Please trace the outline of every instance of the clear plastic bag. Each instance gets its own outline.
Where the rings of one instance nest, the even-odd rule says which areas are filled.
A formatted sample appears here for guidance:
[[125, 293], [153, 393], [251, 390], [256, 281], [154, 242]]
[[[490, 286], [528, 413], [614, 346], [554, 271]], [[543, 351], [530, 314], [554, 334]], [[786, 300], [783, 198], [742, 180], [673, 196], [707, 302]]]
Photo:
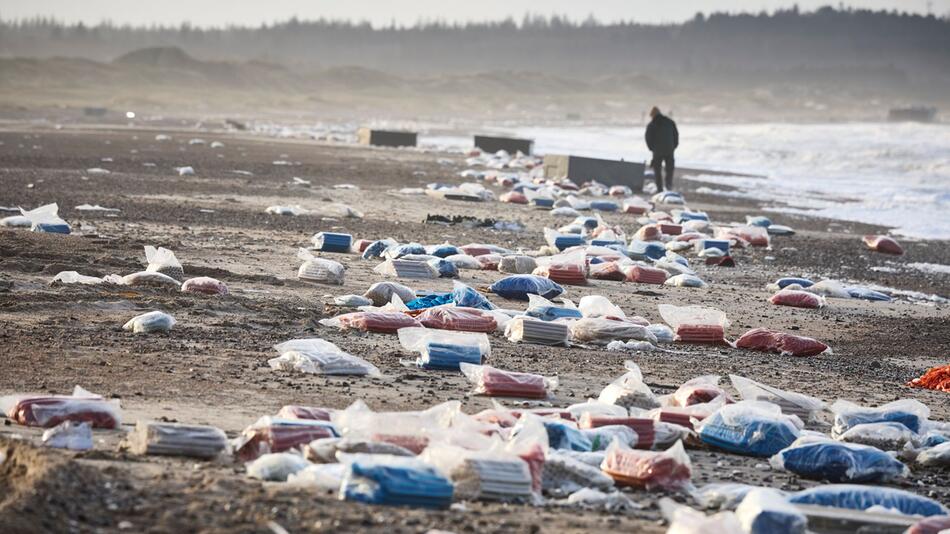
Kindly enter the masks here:
[[379, 259], [383, 258], [385, 253], [389, 248], [397, 246], [398, 242], [388, 237], [387, 239], [379, 240], [372, 242], [363, 249], [362, 259], [366, 260], [373, 259]]
[[510, 255], [501, 257], [498, 266], [498, 271], [503, 273], [516, 274], [530, 274], [537, 267], [536, 260], [530, 256], [522, 255]]
[[270, 454], [265, 454], [254, 460], [246, 465], [247, 477], [268, 481], [273, 481], [286, 482], [289, 476], [301, 471], [310, 465], [308, 461], [297, 453], [272, 453]]
[[373, 305], [378, 307], [383, 306], [391, 302], [393, 295], [397, 295], [402, 302], [408, 302], [415, 298], [415, 291], [407, 286], [393, 282], [379, 282], [374, 284], [362, 295], [371, 300]]
[[325, 252], [350, 253], [353, 242], [352, 235], [348, 234], [327, 232], [319, 232], [312, 237], [312, 241], [315, 249]]
[[581, 298], [577, 307], [580, 311], [583, 317], [610, 317], [622, 319], [627, 318], [622, 309], [612, 303], [605, 297], [598, 295], [589, 295]]
[[54, 285], [58, 283], [65, 284], [72, 284], [76, 283], [86, 285], [96, 285], [104, 283], [104, 279], [92, 276], [88, 276], [82, 275], [75, 271], [61, 271], [51, 280], [50, 285]]
[[805, 534], [808, 522], [806, 516], [793, 505], [788, 503], [784, 495], [770, 488], [755, 488], [748, 493], [736, 510], [736, 515], [747, 534]]
[[529, 303], [524, 315], [547, 321], [552, 321], [560, 319], [578, 319], [583, 317], [582, 312], [574, 306], [570, 300], [562, 299], [565, 305], [559, 306], [545, 298], [534, 294], [528, 294]]
[[574, 251], [545, 258], [541, 258], [537, 260], [538, 267], [533, 271], [534, 275], [542, 276], [560, 284], [575, 285], [586, 285], [588, 271], [585, 250], [579, 249]]
[[41, 439], [43, 445], [47, 447], [81, 451], [90, 450], [94, 447], [92, 429], [91, 425], [86, 422], [74, 422], [68, 420], [54, 427], [48, 429], [43, 432]]
[[617, 485], [639, 487], [647, 490], [660, 489], [673, 491], [689, 488], [692, 471], [690, 460], [680, 441], [665, 451], [660, 452], [654, 451], [634, 450], [624, 446], [618, 442], [614, 442], [608, 449], [601, 468], [606, 474], [612, 477]]
[[383, 257], [390, 259], [398, 259], [408, 255], [422, 255], [426, 254], [425, 247], [418, 243], [409, 243], [407, 244], [395, 244], [386, 248]]
[[330, 327], [336, 327], [344, 331], [351, 330], [357, 330], [365, 332], [371, 332], [392, 334], [397, 332], [400, 328], [415, 327], [423, 326], [414, 318], [401, 312], [381, 312], [354, 312], [341, 315], [328, 319], [320, 319], [320, 324]]
[[239, 437], [234, 440], [233, 447], [236, 456], [243, 461], [250, 461], [259, 457], [264, 454], [282, 452], [301, 447], [316, 439], [332, 437], [339, 437], [339, 433], [332, 423], [318, 420], [296, 419], [285, 419], [277, 417], [264, 416], [245, 429]]
[[832, 437], [838, 437], [851, 428], [860, 424], [884, 422], [893, 422], [902, 424], [913, 432], [919, 433], [930, 414], [929, 408], [917, 400], [911, 399], [900, 399], [875, 408], [861, 406], [845, 400], [837, 400], [830, 409], [835, 416], [832, 432]]
[[409, 351], [420, 353], [415, 363], [423, 368], [432, 369], [460, 370], [459, 363], [481, 364], [490, 354], [490, 342], [488, 336], [483, 333], [456, 332], [432, 330], [428, 328], [403, 328], [398, 331], [399, 341], [403, 348]]
[[345, 307], [356, 308], [364, 306], [373, 306], [373, 301], [366, 297], [359, 295], [351, 294], [349, 295], [345, 295], [334, 297], [334, 304]]
[[790, 503], [797, 504], [815, 505], [857, 510], [866, 510], [872, 507], [880, 507], [894, 510], [907, 515], [918, 515], [926, 517], [950, 514], [950, 510], [933, 500], [907, 491], [894, 488], [875, 486], [843, 484], [828, 484], [807, 489], [790, 495], [788, 499]]
[[606, 450], [609, 445], [615, 440], [629, 447], [636, 447], [639, 440], [637, 433], [631, 428], [625, 425], [606, 425], [593, 428], [584, 428], [580, 431], [587, 437], [591, 444], [591, 451], [598, 451]]
[[213, 459], [228, 449], [228, 440], [224, 432], [216, 427], [200, 425], [187, 425], [181, 424], [138, 421], [134, 430], [129, 434], [127, 439], [131, 453], [146, 455], [159, 455], [182, 456], [206, 459]]
[[361, 401], [356, 401], [350, 407], [332, 414], [333, 423], [345, 437], [386, 442], [400, 446], [419, 455], [432, 441], [444, 439], [444, 430], [449, 428], [461, 412], [461, 404], [457, 401], [445, 402], [422, 411], [390, 412], [375, 412]]
[[555, 321], [543, 321], [524, 316], [518, 316], [509, 321], [505, 329], [505, 335], [509, 341], [516, 343], [525, 343], [556, 346], [569, 346], [571, 337], [570, 328], [566, 323]]
[[[378, 274], [389, 277], [415, 279], [432, 279], [441, 277], [439, 266], [436, 266], [426, 261], [418, 261], [402, 259], [388, 259], [375, 267], [373, 271]], [[454, 265], [449, 262], [436, 258], [437, 261], [456, 269]]]
[[[726, 483], [712, 483], [704, 485], [692, 493], [693, 498], [704, 508], [709, 509], [735, 510], [749, 493], [759, 487], [741, 483]], [[783, 497], [788, 496], [783, 492], [779, 492]]]
[[657, 338], [657, 343], [672, 343], [675, 339], [675, 335], [672, 329], [668, 326], [661, 323], [651, 324], [646, 328]]
[[838, 281], [825, 279], [807, 286], [803, 286], [805, 291], [821, 296], [832, 298], [838, 298], [847, 299], [851, 298], [850, 294], [845, 286]]
[[289, 474], [287, 478], [287, 482], [294, 485], [315, 488], [327, 492], [339, 492], [344, 478], [345, 465], [337, 463], [328, 464], [309, 465], [303, 469], [294, 473]]
[[880, 483], [906, 476], [909, 472], [906, 466], [886, 453], [873, 447], [851, 443], [844, 443], [822, 438], [808, 438], [800, 440], [778, 453], [769, 460], [774, 469], [780, 470], [784, 469], [804, 478], [826, 480], [833, 482]]
[[725, 343], [724, 334], [730, 323], [723, 312], [712, 308], [697, 306], [676, 306], [664, 304], [659, 304], [659, 312], [664, 321], [671, 326], [675, 333], [677, 341], [700, 343]]
[[836, 438], [841, 441], [869, 446], [888, 451], [901, 451], [906, 445], [914, 443], [917, 435], [901, 423], [893, 422], [863, 423], [853, 426]]
[[381, 374], [377, 367], [356, 356], [340, 351], [339, 352], [310, 350], [304, 351], [291, 350], [281, 353], [278, 357], [268, 360], [269, 367], [276, 370], [293, 371], [308, 374], [337, 375], [376, 376]]
[[592, 488], [602, 490], [608, 490], [614, 486], [614, 480], [606, 475], [596, 466], [585, 463], [561, 451], [550, 451], [545, 461], [543, 475], [543, 491], [557, 495], [569, 494], [584, 488]]
[[336, 463], [339, 453], [348, 454], [383, 454], [408, 457], [415, 456], [413, 452], [405, 448], [386, 442], [352, 438], [322, 438], [310, 442], [305, 448], [304, 452], [307, 459], [314, 462], [323, 463]]
[[456, 254], [445, 258], [445, 260], [453, 264], [457, 269], [464, 270], [482, 270], [482, 265], [476, 258], [476, 257], [465, 254]]
[[126, 275], [121, 278], [121, 284], [136, 287], [144, 286], [147, 287], [174, 287], [177, 291], [181, 285], [179, 281], [167, 275], [156, 272], [147, 272], [146, 271]]
[[478, 308], [486, 310], [492, 310], [496, 308], [486, 297], [474, 289], [458, 281], [453, 281], [453, 290], [452, 294], [455, 305], [461, 307]]
[[225, 296], [229, 294], [229, 289], [225, 284], [216, 279], [209, 277], [197, 277], [186, 280], [181, 286], [181, 291], [183, 292], [207, 295]]
[[159, 311], [151, 311], [137, 316], [131, 319], [123, 325], [123, 329], [135, 333], [141, 333], [164, 332], [168, 331], [176, 324], [176, 320], [169, 314]]
[[144, 247], [146, 257], [148, 264], [145, 272], [157, 272], [163, 274], [180, 281], [184, 275], [183, 267], [172, 251], [161, 247], [157, 248], [148, 245]]
[[433, 445], [424, 451], [420, 459], [437, 468], [441, 473], [445, 473], [453, 483], [455, 492], [454, 497], [459, 500], [488, 500], [508, 502], [515, 501], [528, 501], [533, 493], [531, 472], [526, 462], [516, 455], [499, 448], [481, 451], [473, 451], [450, 445]]
[[697, 276], [688, 274], [680, 274], [668, 278], [664, 283], [664, 285], [678, 287], [685, 287], [702, 288], [707, 286], [707, 284]]
[[767, 352], [779, 353], [784, 356], [813, 356], [830, 350], [826, 344], [812, 338], [774, 331], [763, 328], [757, 328], [744, 333], [736, 342], [737, 348]]
[[475, 387], [473, 393], [479, 395], [539, 399], [547, 398], [556, 388], [558, 384], [558, 377], [546, 377], [534, 374], [505, 371], [486, 365], [473, 365], [465, 363], [460, 363], [460, 370]]
[[55, 202], [30, 210], [20, 209], [22, 216], [29, 220], [32, 231], [51, 233], [70, 234], [71, 229], [68, 223], [58, 216], [58, 206]]
[[924, 450], [918, 454], [916, 460], [917, 464], [925, 466], [940, 466], [945, 467], [950, 466], [950, 441], [948, 441]]
[[598, 398], [599, 403], [612, 404], [628, 408], [634, 407], [644, 409], [650, 409], [660, 406], [656, 396], [644, 382], [641, 370], [637, 364], [629, 360], [624, 363], [627, 372], [604, 388]]
[[663, 514], [669, 524], [666, 534], [747, 534], [743, 529], [734, 512], [729, 511], [721, 512], [708, 516], [702, 512], [694, 510], [686, 506], [678, 505], [670, 499], [663, 499], [660, 503]]
[[442, 306], [427, 309], [415, 318], [426, 328], [470, 332], [490, 333], [496, 331], [497, 323], [494, 315], [486, 310], [462, 307]]
[[748, 400], [726, 405], [698, 424], [696, 429], [703, 442], [715, 447], [738, 454], [760, 457], [770, 457], [792, 444], [800, 436], [800, 420], [783, 415], [779, 407], [770, 403]]
[[592, 450], [592, 444], [589, 438], [571, 422], [560, 420], [544, 420], [543, 422], [548, 438], [548, 444], [551, 449], [566, 450], [585, 452]]
[[297, 255], [298, 259], [305, 261], [298, 269], [298, 278], [309, 281], [326, 284], [335, 285], [343, 285], [344, 279], [345, 267], [341, 264], [335, 261], [316, 257], [305, 249], [300, 248]]
[[78, 423], [87, 422], [94, 428], [115, 429], [121, 425], [121, 412], [118, 400], [107, 400], [76, 385], [71, 395], [12, 395], [0, 397], [0, 410], [11, 420], [21, 425], [47, 428], [54, 427], [66, 421]]
[[302, 419], [311, 420], [330, 421], [332, 415], [336, 410], [327, 408], [307, 406], [297, 405], [284, 405], [278, 412], [276, 417], [284, 419]]
[[655, 343], [657, 338], [645, 327], [622, 320], [614, 320], [601, 317], [586, 317], [572, 323], [570, 327], [573, 341], [583, 343], [605, 344], [615, 340], [640, 340]]
[[762, 401], [778, 405], [783, 413], [795, 415], [804, 420], [814, 420], [819, 412], [825, 408], [825, 403], [819, 399], [799, 393], [776, 388], [736, 375], [730, 375], [730, 380], [733, 386], [739, 393], [743, 400]]

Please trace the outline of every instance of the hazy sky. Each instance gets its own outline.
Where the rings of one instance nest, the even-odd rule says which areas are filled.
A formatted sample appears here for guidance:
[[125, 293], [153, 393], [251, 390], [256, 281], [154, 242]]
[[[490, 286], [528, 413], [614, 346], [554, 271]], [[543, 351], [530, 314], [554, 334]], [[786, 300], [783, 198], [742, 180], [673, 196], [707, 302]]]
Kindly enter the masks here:
[[601, 21], [634, 20], [640, 22], [677, 22], [691, 17], [698, 11], [769, 11], [797, 3], [803, 10], [831, 4], [878, 9], [894, 9], [924, 13], [930, 8], [937, 15], [950, 15], [950, 0], [855, 0], [840, 2], [825, 0], [670, 0], [663, 2], [650, 0], [301, 0], [0, 0], [0, 16], [5, 20], [43, 15], [71, 22], [97, 23], [108, 18], [117, 23], [148, 24], [178, 24], [185, 21], [202, 26], [215, 26], [231, 24], [253, 25], [287, 19], [295, 15], [302, 19], [324, 18], [366, 20], [376, 25], [388, 25], [392, 20], [401, 25], [410, 25], [419, 20], [472, 21], [501, 19], [510, 16], [519, 19], [526, 13], [566, 15], [579, 20], [592, 14]]

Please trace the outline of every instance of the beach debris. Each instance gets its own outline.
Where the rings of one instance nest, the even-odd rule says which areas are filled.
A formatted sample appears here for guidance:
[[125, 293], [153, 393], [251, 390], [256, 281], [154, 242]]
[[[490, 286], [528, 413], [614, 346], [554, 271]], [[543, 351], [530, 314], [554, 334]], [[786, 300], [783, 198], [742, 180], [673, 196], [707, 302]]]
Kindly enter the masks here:
[[344, 314], [332, 318], [319, 320], [321, 325], [333, 328], [338, 328], [343, 331], [353, 330], [368, 332], [394, 334], [402, 328], [423, 326], [414, 318], [401, 312], [379, 311], [362, 311]]
[[25, 395], [19, 394], [0, 397], [0, 408], [7, 418], [21, 425], [48, 428], [54, 427], [68, 421], [75, 423], [89, 423], [93, 428], [114, 429], [121, 425], [121, 412], [118, 400], [107, 400], [101, 396], [92, 393], [77, 385], [71, 395]]
[[68, 420], [44, 431], [41, 438], [42, 443], [48, 447], [80, 451], [89, 450], [94, 447], [92, 436], [92, 426], [87, 422], [76, 422]]
[[793, 356], [813, 356], [830, 350], [826, 344], [812, 338], [774, 331], [763, 328], [756, 328], [745, 333], [737, 339], [735, 344], [737, 348], [776, 353]]
[[190, 166], [184, 166], [180, 167], [176, 167], [173, 169], [177, 172], [179, 176], [193, 176], [196, 174], [194, 168]]
[[907, 385], [914, 387], [946, 392], [950, 393], [950, 364], [936, 367], [930, 369], [921, 376], [910, 381]]
[[266, 208], [265, 212], [269, 214], [288, 216], [296, 216], [308, 214], [308, 210], [298, 205], [290, 206], [273, 205]]
[[137, 333], [167, 332], [176, 324], [176, 320], [169, 314], [159, 311], [152, 311], [137, 316], [131, 319], [123, 325], [123, 329]]
[[116, 213], [122, 210], [115, 208], [109, 208], [98, 205], [82, 204], [75, 207], [74, 209], [78, 211], [92, 211], [105, 212]]
[[323, 252], [327, 252], [350, 253], [353, 239], [351, 234], [324, 232], [319, 232], [312, 237], [313, 244], [316, 249]]
[[377, 376], [381, 375], [378, 368], [361, 358], [345, 352], [331, 342], [318, 338], [295, 339], [273, 346], [280, 356], [269, 360], [267, 365], [276, 370], [290, 370], [307, 374]]
[[725, 344], [725, 330], [730, 324], [724, 313], [717, 309], [699, 306], [688, 306], [682, 307], [665, 304], [661, 304], [658, 308], [662, 318], [674, 331], [676, 341], [691, 343]]
[[224, 283], [214, 278], [208, 277], [196, 277], [184, 281], [181, 286], [181, 291], [183, 292], [207, 295], [212, 295], [223, 296], [229, 294], [229, 289]]
[[146, 272], [160, 273], [179, 281], [184, 277], [183, 267], [175, 255], [171, 250], [161, 247], [157, 248], [147, 245], [144, 247], [147, 263]]
[[[71, 233], [71, 227], [67, 222], [58, 216], [58, 205], [55, 203], [50, 203], [31, 210], [27, 210], [20, 208], [21, 215], [28, 220], [32, 231], [37, 232], [65, 234]], [[13, 223], [21, 223], [21, 220], [14, 220]]]
[[510, 397], [530, 399], [545, 399], [557, 388], [558, 382], [557, 377], [546, 377], [534, 374], [501, 370], [489, 365], [476, 365], [463, 362], [459, 364], [461, 372], [474, 385], [473, 394], [497, 397]]
[[825, 300], [820, 296], [810, 292], [801, 290], [786, 289], [782, 289], [769, 298], [769, 302], [776, 305], [803, 308], [812, 308], [810, 309], [820, 308], [826, 305]]
[[785, 495], [778, 491], [770, 488], [753, 488], [744, 497], [735, 512], [736, 516], [745, 532], [749, 534], [806, 534], [809, 519], [793, 505], [787, 502]]
[[863, 241], [870, 250], [886, 254], [895, 255], [904, 255], [904, 248], [895, 240], [891, 237], [879, 235], [867, 235], [863, 237]]
[[224, 432], [218, 428], [211, 426], [145, 421], [140, 420], [126, 438], [129, 449], [133, 454], [148, 455], [181, 456], [202, 459], [214, 459], [228, 450], [228, 440]]
[[298, 278], [306, 281], [332, 285], [343, 285], [344, 279], [345, 267], [341, 264], [335, 261], [315, 256], [305, 248], [298, 249], [297, 258], [304, 261], [298, 269]]
[[769, 460], [773, 469], [789, 471], [804, 478], [830, 481], [836, 483], [844, 482], [865, 483], [881, 483], [905, 476], [909, 473], [908, 468], [902, 463], [883, 451], [874, 447], [853, 443], [846, 443], [823, 437], [805, 436], [779, 452]]

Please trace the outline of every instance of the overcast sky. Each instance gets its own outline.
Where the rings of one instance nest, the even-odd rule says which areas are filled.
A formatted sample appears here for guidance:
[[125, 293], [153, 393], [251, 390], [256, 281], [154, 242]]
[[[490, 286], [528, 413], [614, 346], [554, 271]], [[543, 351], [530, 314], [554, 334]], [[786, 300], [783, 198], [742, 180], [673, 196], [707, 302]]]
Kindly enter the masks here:
[[[671, 0], [664, 2], [650, 0], [301, 0], [0, 0], [0, 15], [4, 20], [42, 16], [51, 16], [64, 21], [94, 24], [107, 19], [116, 23], [176, 25], [186, 21], [198, 26], [218, 26], [230, 24], [250, 25], [285, 20], [295, 15], [302, 19], [328, 18], [337, 19], [367, 20], [375, 25], [388, 25], [392, 20], [401, 25], [410, 25], [420, 20], [473, 21], [502, 19], [509, 16], [519, 19], [526, 13], [547, 15], [558, 14], [581, 20], [592, 14], [602, 22], [629, 20], [640, 22], [677, 22], [690, 18], [698, 11], [770, 11], [797, 3], [804, 10], [840, 2], [825, 0]], [[950, 0], [852, 0], [840, 3], [847, 6], [927, 13], [929, 4], [936, 15], [950, 15]]]

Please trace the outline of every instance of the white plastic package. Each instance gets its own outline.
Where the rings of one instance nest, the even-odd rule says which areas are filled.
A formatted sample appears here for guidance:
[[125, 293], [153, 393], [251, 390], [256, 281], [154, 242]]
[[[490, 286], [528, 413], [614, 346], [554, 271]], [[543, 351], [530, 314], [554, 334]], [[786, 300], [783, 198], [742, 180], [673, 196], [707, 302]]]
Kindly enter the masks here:
[[633, 407], [645, 409], [650, 409], [660, 406], [656, 396], [644, 382], [642, 372], [637, 364], [629, 360], [624, 363], [627, 372], [604, 388], [598, 397], [598, 401], [605, 404], [613, 404], [627, 408]]
[[156, 272], [166, 275], [179, 281], [183, 279], [184, 275], [183, 267], [175, 255], [172, 251], [161, 247], [157, 248], [148, 245], [144, 247], [146, 257], [148, 264], [146, 268], [146, 272]]
[[614, 480], [603, 473], [598, 466], [583, 462], [562, 451], [549, 451], [544, 464], [543, 477], [543, 491], [557, 495], [566, 495], [585, 488], [590, 488], [602, 490], [608, 490], [614, 486]]
[[176, 320], [169, 314], [159, 311], [154, 311], [139, 315], [131, 319], [123, 325], [123, 329], [135, 333], [147, 333], [168, 331], [176, 324]]
[[[142, 271], [123, 276], [118, 282], [124, 285], [135, 287], [145, 286], [146, 287], [165, 287], [179, 289], [181, 285], [179, 281], [163, 273]], [[105, 281], [111, 281], [112, 275], [106, 277]]]
[[345, 267], [341, 264], [335, 261], [317, 257], [304, 248], [300, 248], [297, 255], [298, 259], [305, 261], [298, 269], [298, 278], [309, 281], [326, 284], [337, 285], [343, 285], [344, 279]]
[[657, 343], [671, 343], [676, 339], [673, 330], [668, 326], [661, 323], [656, 324], [650, 324], [647, 328], [657, 339]]
[[349, 294], [350, 295], [345, 295], [334, 297], [334, 304], [345, 307], [357, 308], [363, 306], [373, 306], [373, 301], [361, 295]]
[[339, 463], [308, 465], [303, 469], [295, 472], [288, 475], [287, 482], [294, 485], [315, 488], [327, 492], [339, 492], [346, 472], [346, 466]]
[[707, 284], [697, 276], [688, 274], [678, 274], [667, 279], [664, 285], [678, 287], [688, 287], [701, 288], [706, 287]]
[[537, 266], [536, 260], [530, 256], [522, 255], [511, 255], [502, 257], [498, 265], [498, 271], [503, 273], [514, 274], [530, 274]]
[[583, 343], [605, 344], [615, 340], [625, 341], [630, 340], [638, 340], [656, 343], [656, 338], [646, 327], [625, 321], [608, 319], [601, 317], [592, 318], [586, 317], [571, 323], [572, 341]]
[[598, 295], [589, 295], [581, 298], [577, 306], [581, 313], [585, 317], [613, 317], [622, 319], [627, 317], [622, 309], [612, 303], [605, 297]]
[[48, 447], [82, 451], [83, 450], [89, 450], [93, 448], [93, 437], [91, 425], [86, 422], [78, 423], [68, 420], [52, 428], [45, 430], [42, 435], [42, 441], [44, 445]]
[[950, 466], [950, 442], [945, 442], [920, 452], [917, 456], [916, 461], [919, 465], [927, 466], [937, 466], [946, 467]]
[[746, 534], [734, 512], [728, 511], [719, 512], [708, 516], [704, 513], [676, 503], [671, 499], [665, 498], [660, 501], [661, 510], [669, 526], [666, 534]]
[[363, 359], [345, 352], [331, 342], [318, 338], [295, 339], [274, 346], [275, 350], [279, 353], [279, 357], [268, 360], [270, 367], [277, 370], [291, 370], [307, 374], [375, 376], [381, 375], [378, 368]]
[[278, 481], [282, 482], [286, 481], [290, 475], [300, 472], [311, 464], [304, 458], [298, 454], [294, 453], [281, 452], [264, 454], [246, 465], [247, 476], [266, 481]]
[[877, 422], [854, 425], [836, 438], [841, 441], [871, 446], [886, 451], [900, 451], [909, 443], [913, 443], [917, 435], [899, 422]]
[[819, 399], [795, 392], [778, 389], [737, 375], [729, 375], [730, 381], [743, 400], [763, 401], [778, 405], [783, 413], [795, 415], [804, 420], [814, 420], [819, 412], [825, 408], [825, 403]]
[[51, 280], [50, 285], [53, 285], [58, 283], [67, 284], [72, 284], [76, 283], [84, 285], [94, 285], [101, 284], [105, 281], [98, 277], [82, 275], [75, 271], [64, 271], [59, 273]]

